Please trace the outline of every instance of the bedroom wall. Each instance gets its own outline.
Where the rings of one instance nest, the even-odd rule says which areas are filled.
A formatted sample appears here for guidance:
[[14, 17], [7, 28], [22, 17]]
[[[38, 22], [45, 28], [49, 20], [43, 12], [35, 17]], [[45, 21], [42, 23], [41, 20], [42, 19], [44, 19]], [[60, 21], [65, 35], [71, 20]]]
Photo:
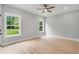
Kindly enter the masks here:
[[79, 39], [79, 10], [75, 10], [77, 11], [73, 11], [61, 14], [51, 16], [46, 18], [46, 34], [49, 35], [59, 36], [71, 38]]
[[[21, 36], [19, 36], [7, 38], [3, 35], [5, 35], [4, 32], [4, 26], [2, 26], [2, 30], [3, 28], [2, 33], [3, 31], [2, 39], [1, 43], [2, 45], [10, 43], [17, 41], [27, 40], [29, 38], [35, 37], [39, 36], [38, 25], [38, 18], [39, 20], [40, 16], [24, 11], [20, 10], [16, 8], [11, 7], [6, 5], [2, 5], [2, 19], [3, 17], [2, 25], [4, 25], [4, 20], [5, 22], [4, 15], [6, 12], [16, 14], [21, 15]], [[41, 17], [41, 18], [45, 19], [42, 17]]]

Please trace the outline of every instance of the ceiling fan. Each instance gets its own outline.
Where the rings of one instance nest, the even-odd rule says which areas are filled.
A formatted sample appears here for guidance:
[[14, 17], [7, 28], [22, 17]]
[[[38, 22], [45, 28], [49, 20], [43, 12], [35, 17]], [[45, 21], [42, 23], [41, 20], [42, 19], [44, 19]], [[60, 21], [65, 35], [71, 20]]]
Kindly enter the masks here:
[[37, 10], [43, 10], [42, 13], [45, 13], [46, 11], [50, 13], [51, 13], [53, 12], [49, 9], [52, 9], [56, 7], [54, 6], [49, 7], [48, 4], [43, 4], [44, 8], [37, 8]]

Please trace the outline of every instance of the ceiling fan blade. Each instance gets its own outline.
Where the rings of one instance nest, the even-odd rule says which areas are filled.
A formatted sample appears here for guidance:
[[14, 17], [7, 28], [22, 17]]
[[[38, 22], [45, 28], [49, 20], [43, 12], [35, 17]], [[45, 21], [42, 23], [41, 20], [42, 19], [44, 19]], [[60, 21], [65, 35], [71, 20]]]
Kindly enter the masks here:
[[44, 7], [47, 8], [47, 4], [43, 4]]
[[48, 7], [47, 9], [55, 8], [55, 6], [51, 6], [53, 7]]
[[53, 11], [51, 11], [47, 9], [47, 11], [51, 13]]

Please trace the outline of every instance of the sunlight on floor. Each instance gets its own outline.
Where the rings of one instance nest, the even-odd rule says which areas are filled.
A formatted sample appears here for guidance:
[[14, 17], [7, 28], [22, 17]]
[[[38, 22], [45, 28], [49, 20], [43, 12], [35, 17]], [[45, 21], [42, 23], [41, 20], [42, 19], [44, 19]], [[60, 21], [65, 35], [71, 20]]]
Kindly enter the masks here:
[[49, 39], [57, 37], [58, 36], [50, 35], [47, 35], [39, 37], [44, 39], [48, 38], [46, 39], [50, 38]]

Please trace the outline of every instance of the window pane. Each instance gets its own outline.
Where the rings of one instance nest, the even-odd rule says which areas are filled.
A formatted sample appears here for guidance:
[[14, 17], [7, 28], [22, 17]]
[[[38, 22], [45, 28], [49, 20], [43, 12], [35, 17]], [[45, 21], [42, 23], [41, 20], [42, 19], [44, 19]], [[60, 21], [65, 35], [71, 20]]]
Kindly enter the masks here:
[[11, 21], [11, 16], [7, 16], [7, 21]]
[[15, 29], [19, 29], [19, 26], [15, 26]]
[[13, 25], [19, 25], [19, 17], [13, 17], [12, 21]]
[[12, 21], [7, 21], [7, 25], [12, 25]]
[[42, 31], [43, 30], [43, 26], [40, 26], [39, 29], [39, 31]]
[[7, 29], [7, 35], [14, 35], [19, 34], [19, 29]]
[[16, 19], [15, 24], [18, 25], [19, 25], [19, 17], [16, 17]]
[[43, 23], [44, 22], [40, 21], [39, 25], [43, 25]]
[[7, 16], [7, 25], [11, 25], [13, 23], [11, 21], [12, 17], [11, 16]]
[[11, 29], [13, 27], [11, 26], [7, 26], [7, 29]]
[[15, 26], [12, 26], [12, 29], [15, 29]]
[[12, 29], [19, 29], [19, 26], [12, 26]]
[[7, 26], [7, 35], [12, 35], [19, 34], [19, 26]]
[[15, 17], [12, 17], [12, 25], [14, 25]]

